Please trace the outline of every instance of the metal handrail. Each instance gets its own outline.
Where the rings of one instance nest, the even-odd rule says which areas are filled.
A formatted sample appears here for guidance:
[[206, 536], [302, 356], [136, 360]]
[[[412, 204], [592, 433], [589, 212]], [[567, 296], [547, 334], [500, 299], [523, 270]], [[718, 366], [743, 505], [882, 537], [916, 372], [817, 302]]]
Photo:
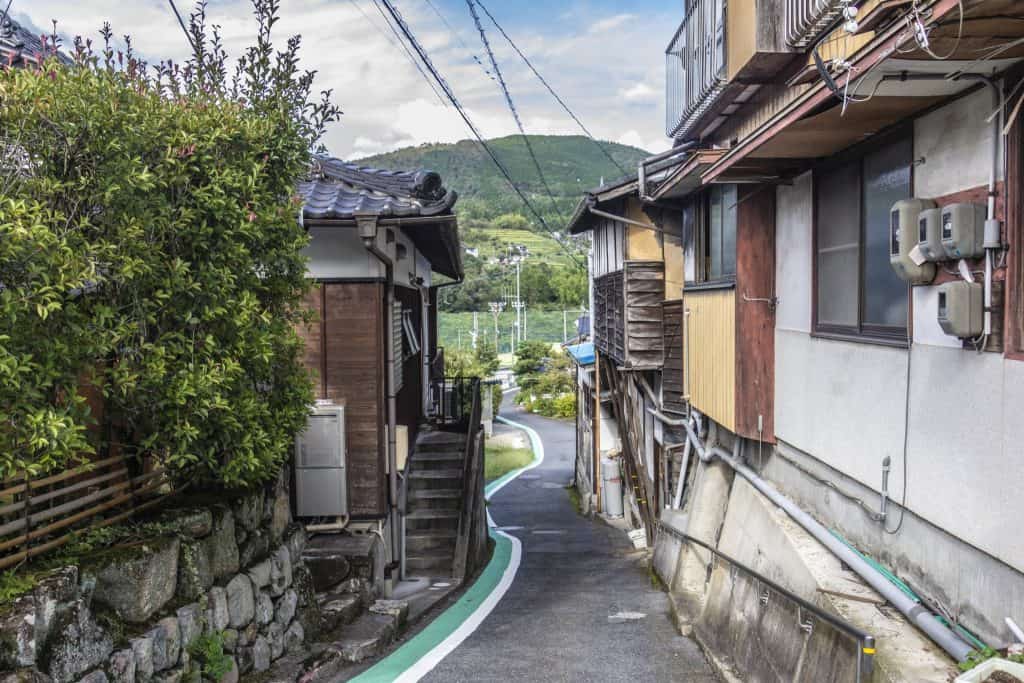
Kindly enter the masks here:
[[687, 0], [684, 4], [685, 17], [665, 51], [666, 60], [666, 134], [670, 137], [678, 137], [687, 133], [695, 121], [702, 116], [722, 91], [726, 64], [725, 0]]
[[874, 667], [875, 637], [815, 604], [803, 598], [703, 541], [678, 530], [659, 519], [657, 525], [659, 529], [681, 541], [694, 544], [708, 551], [731, 566], [755, 579], [769, 589], [796, 604], [800, 609], [804, 610], [858, 641], [857, 682], [870, 680]]
[[810, 47], [823, 34], [841, 18], [845, 6], [851, 4], [850, 0], [786, 0], [786, 16], [785, 37], [787, 44], [794, 48], [803, 49]]

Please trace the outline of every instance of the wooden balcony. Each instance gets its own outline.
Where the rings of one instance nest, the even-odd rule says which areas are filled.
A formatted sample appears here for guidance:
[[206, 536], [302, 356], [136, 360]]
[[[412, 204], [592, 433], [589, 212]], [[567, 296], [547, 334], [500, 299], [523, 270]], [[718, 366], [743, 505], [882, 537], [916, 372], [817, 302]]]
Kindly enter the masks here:
[[663, 331], [664, 265], [662, 261], [625, 261], [623, 270], [610, 273], [595, 280], [593, 329], [596, 347], [621, 365], [636, 369], [659, 369], [663, 363]]

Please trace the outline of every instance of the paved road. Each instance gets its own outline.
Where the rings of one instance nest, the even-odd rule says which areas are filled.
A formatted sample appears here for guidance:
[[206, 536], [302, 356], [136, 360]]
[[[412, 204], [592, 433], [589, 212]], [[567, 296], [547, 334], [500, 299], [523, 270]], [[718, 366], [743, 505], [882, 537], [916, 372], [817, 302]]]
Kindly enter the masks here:
[[[652, 585], [645, 560], [633, 550], [623, 532], [577, 515], [564, 488], [572, 478], [575, 439], [574, 424], [524, 414], [506, 398], [502, 415], [536, 429], [545, 445], [545, 464], [524, 474], [495, 495], [489, 509], [496, 523], [523, 541], [522, 563], [512, 587], [482, 625], [423, 680], [439, 683], [494, 681], [625, 681], [636, 683], [651, 681], [681, 681], [709, 683], [716, 680], [696, 643], [679, 635], [670, 621], [666, 596]], [[628, 612], [643, 614], [643, 618], [622, 620], [609, 617]], [[495, 429], [509, 429], [496, 423]]]

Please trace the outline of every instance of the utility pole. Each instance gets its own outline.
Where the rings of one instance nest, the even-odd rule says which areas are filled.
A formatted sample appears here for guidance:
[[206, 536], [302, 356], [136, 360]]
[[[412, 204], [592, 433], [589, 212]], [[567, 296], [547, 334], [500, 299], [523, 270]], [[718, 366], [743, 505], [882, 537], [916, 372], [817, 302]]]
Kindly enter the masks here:
[[479, 328], [478, 313], [473, 311], [473, 328], [471, 333], [472, 345], [473, 350], [476, 351], [477, 349], [477, 343], [479, 332]]
[[515, 297], [516, 301], [517, 320], [516, 324], [519, 336], [519, 342], [522, 343], [523, 335], [523, 330], [521, 321], [522, 299], [521, 300], [520, 285], [521, 261], [517, 256], [516, 261], [516, 293]]
[[493, 318], [495, 338], [495, 347], [497, 352], [500, 353], [499, 326], [499, 315], [504, 310], [505, 304], [501, 301], [489, 302], [489, 307]]

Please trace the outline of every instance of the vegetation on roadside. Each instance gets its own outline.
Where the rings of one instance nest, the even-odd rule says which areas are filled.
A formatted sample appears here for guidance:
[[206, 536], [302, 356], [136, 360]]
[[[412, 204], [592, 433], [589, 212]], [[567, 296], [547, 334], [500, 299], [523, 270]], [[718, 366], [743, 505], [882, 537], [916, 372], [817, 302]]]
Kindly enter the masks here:
[[576, 391], [573, 367], [566, 353], [560, 348], [538, 342], [526, 342], [517, 351], [517, 361], [514, 368], [520, 390], [515, 399], [526, 411], [548, 417], [563, 418], [575, 417], [576, 412]]
[[[445, 375], [450, 378], [470, 378], [474, 377], [485, 380], [493, 376], [499, 367], [498, 355], [493, 345], [485, 344], [482, 339], [475, 350], [470, 349], [462, 350], [454, 349], [445, 351]], [[491, 391], [493, 413], [491, 417], [498, 415], [503, 395], [500, 384], [489, 384], [481, 387], [481, 392]]]
[[988, 660], [999, 657], [1011, 662], [1019, 664], [1024, 664], [1024, 655], [1012, 655], [1004, 654], [990, 647], [985, 647], [981, 649], [972, 651], [963, 662], [958, 663], [958, 668], [962, 671], [968, 671], [973, 669]]
[[[116, 50], [107, 24], [97, 53], [88, 41], [76, 40], [73, 65], [65, 65], [52, 56], [41, 67], [0, 70], [0, 188], [0, 477], [42, 474], [75, 464], [117, 442], [124, 451], [154, 458], [182, 479], [197, 479], [221, 485], [250, 486], [275, 474], [305, 420], [312, 393], [295, 326], [306, 318], [300, 303], [308, 287], [301, 250], [308, 238], [296, 219], [295, 182], [308, 172], [311, 155], [327, 124], [341, 115], [326, 93], [313, 97], [313, 74], [298, 69], [299, 37], [275, 48], [270, 33], [278, 18], [279, 0], [254, 0], [259, 35], [234, 67], [228, 63], [217, 27], [207, 26], [202, 2], [188, 22], [195, 53], [185, 64], [146, 65], [131, 49]], [[98, 424], [86, 396], [102, 399], [102, 424]]]
[[510, 472], [528, 465], [533, 461], [534, 456], [531, 448], [519, 448], [488, 443], [485, 450], [485, 480], [489, 482], [499, 478]]
[[188, 645], [188, 651], [194, 661], [199, 664], [202, 678], [214, 681], [219, 681], [232, 671], [234, 664], [231, 657], [225, 650], [225, 635], [223, 631], [200, 634]]

